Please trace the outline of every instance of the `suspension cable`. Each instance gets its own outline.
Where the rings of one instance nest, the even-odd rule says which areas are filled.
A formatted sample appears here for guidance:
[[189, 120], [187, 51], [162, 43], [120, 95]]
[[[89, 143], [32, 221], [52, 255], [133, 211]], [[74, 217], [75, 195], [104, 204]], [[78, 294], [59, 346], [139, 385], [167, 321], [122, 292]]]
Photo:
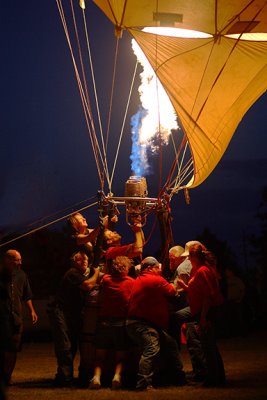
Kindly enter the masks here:
[[113, 102], [114, 91], [115, 83], [115, 79], [117, 66], [118, 52], [119, 41], [119, 37], [117, 35], [116, 40], [116, 47], [114, 59], [113, 74], [112, 79], [112, 83], [110, 100], [109, 109], [108, 120], [106, 136], [106, 151], [107, 149], [109, 136], [110, 126], [111, 117]]
[[126, 119], [126, 117], [128, 112], [130, 100], [132, 93], [134, 83], [136, 76], [138, 61], [136, 61], [135, 67], [131, 84], [128, 98], [124, 115], [123, 121], [118, 144], [114, 162], [111, 177], [110, 186], [110, 190], [111, 192], [111, 187], [113, 180], [118, 156], [122, 138], [122, 133], [123, 135]]
[[[4, 243], [2, 243], [0, 244], [0, 248], [4, 246], [20, 239], [28, 236], [40, 230], [48, 227], [63, 220], [67, 218], [73, 214], [73, 210], [72, 212], [57, 219], [38, 227], [38, 228], [33, 229], [26, 233], [22, 234], [19, 236], [15, 238], [9, 240]], [[95, 202], [91, 204], [81, 208], [74, 212], [81, 212], [85, 210], [98, 204], [98, 202]]]
[[92, 79], [94, 94], [97, 113], [101, 139], [102, 147], [103, 151], [105, 168], [108, 185], [110, 188], [110, 178], [107, 160], [106, 150], [104, 142], [103, 131], [102, 123], [100, 113], [97, 90], [96, 89], [96, 84], [94, 70], [92, 59], [91, 49], [90, 44], [87, 25], [85, 14], [85, 10], [83, 8], [82, 10], [83, 20], [87, 46], [88, 56], [89, 60]]
[[98, 160], [97, 154], [99, 155], [103, 166], [104, 166], [103, 158], [100, 150], [98, 142], [94, 131], [93, 133], [90, 125], [90, 123], [92, 127], [94, 126], [93, 121], [92, 114], [88, 104], [87, 103], [86, 99], [80, 78], [79, 73], [75, 59], [69, 35], [65, 17], [63, 8], [61, 0], [56, 0], [58, 7], [63, 26], [67, 41], [70, 51], [76, 77], [84, 111], [87, 127], [89, 133], [92, 146], [96, 164], [97, 169], [100, 181], [102, 181], [102, 174]]
[[173, 146], [177, 161], [177, 173], [176, 177], [173, 181], [169, 183], [168, 187], [172, 187], [172, 191], [177, 192], [177, 190], [188, 176], [193, 173], [193, 170], [189, 168], [194, 165], [193, 164], [193, 160], [191, 155], [190, 159], [186, 162], [188, 163], [184, 164], [184, 160], [187, 152], [189, 151], [188, 148], [188, 140], [187, 140], [183, 149], [182, 155], [179, 159], [179, 163], [178, 160], [178, 156], [176, 147], [173, 135], [173, 133], [171, 133], [171, 138]]
[[[108, 169], [106, 161], [105, 152], [104, 155], [104, 161], [103, 159], [98, 145], [95, 127], [94, 124], [94, 120], [92, 116], [92, 111], [90, 105], [90, 101], [89, 97], [87, 84], [85, 76], [83, 60], [80, 43], [78, 32], [73, 4], [72, 0], [70, 0], [73, 18], [73, 21], [75, 29], [77, 43], [79, 52], [80, 62], [82, 70], [84, 85], [86, 96], [86, 105], [88, 109], [88, 114], [89, 114], [92, 127], [92, 144], [95, 148], [98, 146], [99, 153], [95, 151], [95, 157], [99, 163], [98, 159], [98, 155], [100, 154], [104, 171], [108, 181]], [[87, 42], [87, 48], [89, 43], [88, 36], [88, 32], [86, 23], [85, 19], [84, 8], [83, 10], [83, 15], [85, 23], [85, 30]], [[91, 71], [93, 83], [95, 83], [94, 78], [93, 69], [93, 65], [91, 57], [89, 57]], [[100, 181], [102, 182], [103, 178], [103, 174], [101, 173]], [[89, 47], [88, 55], [91, 55], [90, 46]], [[95, 97], [97, 105], [98, 105], [97, 98]], [[102, 183], [101, 186], [102, 188]]]

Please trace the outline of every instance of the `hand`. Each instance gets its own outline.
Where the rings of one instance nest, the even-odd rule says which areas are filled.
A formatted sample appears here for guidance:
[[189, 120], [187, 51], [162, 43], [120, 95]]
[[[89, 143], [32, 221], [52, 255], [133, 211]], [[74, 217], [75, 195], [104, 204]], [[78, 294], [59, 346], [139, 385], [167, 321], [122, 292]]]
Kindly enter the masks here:
[[136, 215], [138, 216], [132, 216], [131, 218], [133, 223], [132, 228], [135, 231], [133, 232], [137, 232], [141, 230], [142, 226], [142, 220], [140, 215]]
[[105, 217], [101, 217], [99, 218], [100, 222], [100, 226], [106, 229], [108, 228], [108, 216], [103, 216]]
[[118, 222], [118, 217], [119, 216], [115, 215], [110, 219], [111, 222], [116, 223]]
[[211, 326], [211, 325], [210, 321], [207, 321], [207, 320], [203, 318], [204, 319], [200, 319], [200, 321], [198, 325], [196, 325], [196, 330], [199, 335], [203, 334], [208, 331], [208, 330]]
[[31, 312], [32, 323], [34, 324], [38, 321], [38, 317], [35, 311], [33, 309]]
[[175, 282], [176, 284], [177, 285], [181, 288], [185, 290], [186, 290], [188, 286], [187, 286], [183, 280], [179, 278], [177, 278]]

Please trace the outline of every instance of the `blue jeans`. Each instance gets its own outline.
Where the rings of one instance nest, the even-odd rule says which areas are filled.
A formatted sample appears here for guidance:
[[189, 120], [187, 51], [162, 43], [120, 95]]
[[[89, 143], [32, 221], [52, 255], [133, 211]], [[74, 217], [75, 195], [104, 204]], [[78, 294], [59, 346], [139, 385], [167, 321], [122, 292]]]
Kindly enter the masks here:
[[191, 315], [191, 311], [189, 305], [173, 313], [172, 314], [170, 320], [170, 327], [171, 333], [177, 340], [179, 345], [181, 339], [180, 336], [181, 325], [186, 322], [186, 337], [187, 347], [190, 357], [193, 371], [195, 378], [204, 378], [206, 374], [206, 361], [202, 344], [199, 336], [196, 330], [197, 323], [195, 318]]
[[73, 319], [67, 318], [61, 308], [56, 305], [48, 309], [48, 314], [52, 330], [54, 342], [54, 347], [55, 353], [57, 360], [57, 370], [56, 379], [62, 383], [70, 381], [73, 379], [73, 364], [74, 358], [76, 354], [79, 342], [80, 334], [80, 321], [77, 321], [77, 318]]
[[209, 314], [209, 327], [199, 335], [195, 329], [198, 322], [197, 318], [192, 316], [190, 307], [186, 307], [172, 314], [172, 325], [174, 321], [178, 324], [187, 323], [187, 328], [189, 327], [187, 334], [188, 347], [194, 372], [206, 376], [206, 381], [212, 384], [225, 384], [225, 374], [223, 361], [217, 346], [215, 332], [213, 325], [214, 314], [215, 310], [211, 310]]
[[139, 362], [138, 378], [136, 388], [140, 390], [152, 385], [153, 376], [155, 371], [155, 362], [161, 350], [168, 358], [170, 365], [177, 374], [178, 375], [182, 373], [183, 366], [177, 345], [174, 339], [163, 330], [155, 327], [143, 320], [139, 320], [128, 320], [126, 324], [128, 334], [134, 343], [141, 348], [142, 353]]

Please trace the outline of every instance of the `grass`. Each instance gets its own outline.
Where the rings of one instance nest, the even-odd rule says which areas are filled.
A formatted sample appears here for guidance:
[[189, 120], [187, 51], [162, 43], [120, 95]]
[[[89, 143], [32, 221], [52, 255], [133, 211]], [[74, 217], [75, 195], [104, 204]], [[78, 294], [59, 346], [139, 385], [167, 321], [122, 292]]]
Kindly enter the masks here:
[[[109, 389], [94, 391], [88, 389], [72, 388], [53, 388], [52, 382], [56, 369], [56, 365], [52, 343], [24, 343], [23, 351], [19, 355], [13, 378], [15, 385], [8, 388], [7, 400], [46, 400], [50, 399], [63, 400], [134, 400], [138, 399], [173, 400], [181, 399], [186, 400], [256, 400], [267, 400], [267, 337], [266, 332], [262, 331], [257, 333], [252, 333], [247, 336], [229, 339], [220, 339], [219, 346], [224, 360], [227, 377], [227, 386], [223, 388], [205, 388], [193, 386], [162, 388], [147, 393], [122, 390], [113, 392]], [[186, 372], [190, 371], [191, 367], [186, 348], [182, 348], [182, 355]], [[75, 364], [77, 372], [78, 358]]]

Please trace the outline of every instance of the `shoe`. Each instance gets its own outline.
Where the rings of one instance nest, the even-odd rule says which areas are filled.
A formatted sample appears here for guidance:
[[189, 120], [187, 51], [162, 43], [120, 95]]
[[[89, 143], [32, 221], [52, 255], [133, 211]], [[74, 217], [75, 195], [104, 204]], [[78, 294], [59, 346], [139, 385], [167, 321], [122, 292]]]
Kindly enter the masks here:
[[147, 385], [149, 386], [137, 387], [136, 390], [139, 391], [153, 391], [157, 390], [151, 385]]
[[205, 375], [197, 375], [197, 374], [193, 376], [192, 379], [194, 382], [204, 382], [205, 380]]
[[65, 387], [72, 387], [73, 385], [73, 378], [71, 377], [64, 377], [56, 375], [56, 376], [53, 382], [53, 385], [56, 387], [64, 388]]
[[115, 375], [112, 381], [112, 390], [117, 390], [121, 388], [121, 377], [119, 375]]
[[117, 390], [115, 389], [120, 389], [122, 384], [121, 382], [121, 378], [120, 374], [115, 374], [112, 381], [112, 389]]
[[59, 381], [58, 379], [55, 379], [53, 383], [55, 387], [62, 388], [71, 388], [73, 385], [73, 380], [63, 380]]
[[148, 391], [155, 391], [156, 390], [152, 385], [148, 385], [150, 386], [147, 386], [145, 390]]
[[216, 380], [206, 379], [202, 384], [203, 387], [208, 387], [206, 388], [213, 387], [225, 387], [226, 385], [226, 381], [224, 380]]
[[175, 381], [174, 382], [176, 386], [183, 386], [187, 384], [188, 382], [186, 378], [186, 376], [184, 372], [185, 371], [180, 371], [175, 378]]
[[3, 377], [4, 383], [6, 386], [13, 386], [14, 384], [10, 375], [8, 375], [4, 374], [4, 379]]
[[93, 389], [96, 390], [101, 388], [101, 384], [100, 379], [98, 376], [94, 376], [90, 382], [89, 387], [89, 389]]

